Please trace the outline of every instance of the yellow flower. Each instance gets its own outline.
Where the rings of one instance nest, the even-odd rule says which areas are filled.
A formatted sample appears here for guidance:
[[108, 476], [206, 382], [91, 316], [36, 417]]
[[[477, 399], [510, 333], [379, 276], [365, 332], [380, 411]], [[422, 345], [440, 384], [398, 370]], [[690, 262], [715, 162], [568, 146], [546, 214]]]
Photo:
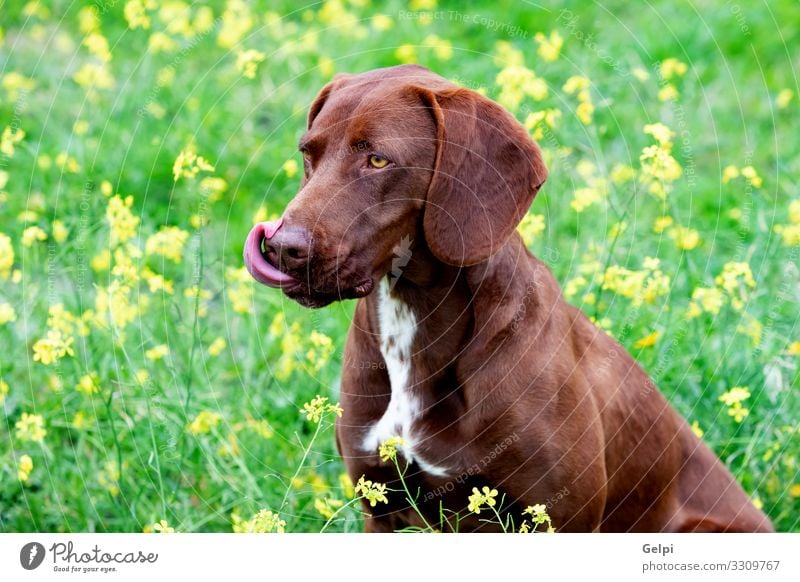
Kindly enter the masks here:
[[778, 109], [785, 109], [789, 104], [793, 98], [794, 94], [791, 89], [786, 88], [781, 90], [778, 94], [776, 98], [776, 105]]
[[503, 106], [512, 111], [517, 110], [525, 97], [529, 97], [535, 101], [541, 101], [547, 97], [548, 93], [547, 83], [536, 75], [533, 71], [521, 64], [508, 66], [502, 69], [495, 78], [495, 83], [501, 88], [496, 100]]
[[0, 153], [1, 153], [11, 158], [15, 153], [15, 146], [22, 141], [26, 134], [22, 129], [6, 126], [0, 138]]
[[729, 182], [734, 179], [738, 178], [740, 175], [739, 169], [733, 165], [728, 165], [723, 169], [722, 178], [722, 183], [725, 184]]
[[787, 347], [787, 354], [792, 355], [800, 355], [800, 341], [796, 341], [792, 343]]
[[0, 406], [2, 406], [10, 390], [9, 386], [4, 380], [0, 379]]
[[394, 55], [397, 60], [404, 64], [413, 63], [417, 61], [417, 55], [415, 46], [410, 44], [402, 44], [395, 50]]
[[688, 315], [690, 318], [700, 315], [703, 311], [714, 315], [718, 314], [725, 303], [725, 297], [721, 290], [714, 288], [697, 287], [693, 291]]
[[107, 40], [100, 32], [93, 32], [85, 37], [82, 44], [87, 48], [89, 52], [103, 62], [107, 62], [111, 60], [111, 54]]
[[641, 67], [635, 67], [632, 71], [632, 73], [636, 79], [640, 81], [640, 82], [644, 82], [648, 80], [650, 76], [647, 70], [646, 70]]
[[19, 459], [17, 466], [18, 470], [17, 477], [18, 475], [18, 480], [23, 482], [28, 481], [30, 474], [33, 469], [33, 462], [30, 456], [24, 453]]
[[119, 482], [120, 478], [120, 468], [117, 462], [109, 459], [109, 460], [105, 462], [103, 469], [98, 474], [97, 479], [100, 486], [105, 489], [114, 497], [118, 496], [120, 492]]
[[736, 331], [750, 338], [752, 343], [753, 347], [757, 347], [761, 342], [763, 331], [763, 325], [755, 318], [748, 314], [743, 314], [742, 321], [737, 326]]
[[448, 41], [441, 38], [435, 35], [430, 35], [424, 39], [421, 44], [428, 48], [432, 48], [434, 53], [439, 60], [449, 60], [453, 54], [452, 44]]
[[221, 337], [217, 337], [208, 347], [208, 352], [210, 356], [215, 357], [220, 355], [227, 345], [225, 339]]
[[77, 391], [87, 395], [91, 395], [99, 392], [100, 391], [98, 374], [92, 372], [81, 377], [76, 387]]
[[71, 426], [77, 430], [81, 430], [89, 426], [90, 422], [83, 411], [79, 411], [75, 413], [71, 422]]
[[109, 199], [108, 205], [106, 211], [106, 219], [109, 224], [110, 230], [110, 242], [111, 246], [116, 246], [125, 242], [133, 238], [136, 234], [136, 230], [141, 220], [130, 211], [133, 204], [133, 197], [129, 196], [123, 199], [119, 194]]
[[746, 178], [751, 185], [755, 188], [760, 188], [763, 182], [761, 178], [753, 166], [746, 166], [741, 169], [741, 175]]
[[296, 160], [290, 159], [285, 162], [282, 167], [285, 173], [288, 178], [293, 178], [296, 174], [298, 170], [298, 164]]
[[229, 49], [237, 45], [252, 27], [254, 23], [254, 18], [252, 17], [248, 3], [243, 0], [227, 0], [226, 7], [222, 15], [222, 21], [217, 38], [217, 43], [223, 48]]
[[385, 442], [380, 443], [378, 451], [380, 457], [383, 462], [387, 462], [390, 460], [395, 460], [397, 455], [397, 448], [406, 445], [406, 441], [402, 437], [396, 436], [391, 436]]
[[702, 438], [704, 436], [704, 432], [701, 428], [698, 421], [696, 419], [691, 425], [691, 427], [690, 427], [692, 431], [698, 438]]
[[653, 232], [657, 234], [661, 234], [665, 230], [673, 224], [673, 219], [669, 216], [662, 216], [655, 219], [653, 226]]
[[46, 337], [35, 342], [32, 348], [34, 361], [38, 361], [45, 365], [51, 364], [64, 357], [75, 355], [72, 346], [74, 338], [70, 337], [65, 337], [60, 331], [54, 330], [49, 330]]
[[655, 138], [659, 145], [668, 148], [672, 148], [672, 139], [674, 136], [674, 132], [669, 128], [660, 122], [657, 123], [645, 125], [643, 129], [644, 133], [648, 134]]
[[800, 483], [796, 483], [789, 488], [789, 493], [791, 497], [796, 498], [800, 497]]
[[655, 331], [635, 342], [634, 347], [640, 349], [654, 346], [659, 338], [661, 333]]
[[52, 231], [53, 237], [56, 242], [60, 244], [64, 242], [69, 235], [69, 231], [61, 220], [54, 220], [52, 224]]
[[610, 178], [613, 183], [619, 185], [629, 182], [635, 178], [636, 174], [635, 170], [630, 165], [618, 163], [614, 165], [609, 175]]
[[545, 62], [552, 62], [558, 59], [563, 43], [563, 39], [557, 31], [552, 31], [548, 37], [541, 33], [536, 33], [534, 38], [538, 45], [537, 53], [540, 55]]
[[201, 411], [192, 421], [187, 428], [188, 432], [194, 435], [206, 434], [210, 432], [218, 426], [222, 418], [222, 417], [219, 413], [208, 411]]
[[375, 507], [380, 502], [388, 504], [388, 499], [386, 496], [387, 485], [367, 480], [363, 474], [359, 479], [354, 488], [354, 493], [360, 498], [364, 499], [369, 503], [371, 507]]
[[2, 302], [0, 305], [0, 325], [3, 325], [12, 322], [16, 321], [17, 317], [16, 311], [14, 309], [10, 304], [6, 302]]
[[668, 58], [660, 63], [659, 70], [661, 77], [665, 79], [670, 79], [674, 77], [683, 77], [687, 71], [687, 65], [684, 63], [674, 58]]
[[280, 518], [279, 514], [266, 509], [262, 509], [249, 520], [242, 520], [237, 512], [232, 513], [232, 528], [234, 533], [285, 533], [286, 522]]
[[264, 53], [254, 49], [250, 49], [248, 50], [237, 52], [236, 68], [245, 77], [249, 79], [254, 79], [256, 75], [258, 65], [265, 60], [266, 56]]
[[675, 86], [671, 84], [667, 84], [659, 90], [657, 97], [661, 102], [674, 101], [678, 98], [679, 94]]
[[334, 404], [328, 403], [328, 398], [318, 395], [310, 401], [305, 403], [300, 411], [306, 415], [306, 419], [315, 423], [319, 423], [323, 415], [327, 412], [331, 412], [340, 418], [342, 416], [343, 410], [338, 403]]
[[152, 524], [151, 528], [153, 532], [166, 534], [171, 533], [175, 533], [175, 529], [168, 525], [168, 520], [162, 519], [159, 522]]
[[150, 349], [145, 352], [145, 356], [149, 359], [155, 361], [159, 360], [169, 355], [170, 351], [168, 346], [164, 344], [160, 344]]
[[124, 17], [131, 29], [142, 28], [147, 30], [150, 26], [150, 19], [146, 12], [146, 10], [155, 8], [155, 0], [128, 0], [124, 6]]
[[532, 245], [535, 240], [545, 229], [545, 222], [543, 214], [535, 214], [529, 213], [524, 216], [517, 229], [523, 239], [524, 243], [528, 246]]
[[205, 158], [198, 156], [194, 150], [194, 146], [190, 144], [180, 152], [173, 165], [173, 175], [176, 182], [182, 177], [194, 179], [199, 172], [212, 172], [216, 169]]
[[109, 89], [113, 88], [115, 84], [115, 80], [105, 65], [94, 63], [85, 63], [72, 77], [75, 82], [80, 86], [87, 89]]
[[25, 229], [23, 232], [21, 240], [22, 245], [26, 247], [32, 247], [35, 242], [47, 240], [47, 235], [44, 230], [37, 226], [32, 226]]
[[371, 20], [371, 24], [374, 29], [381, 32], [391, 29], [394, 25], [392, 18], [384, 14], [378, 14], [373, 16]]
[[148, 255], [157, 255], [162, 256], [176, 263], [180, 263], [183, 258], [183, 250], [185, 245], [189, 238], [189, 233], [175, 226], [167, 226], [161, 228], [158, 232], [150, 236], [147, 240], [145, 246], [145, 253]]
[[472, 488], [472, 494], [468, 498], [469, 501], [468, 510], [476, 514], [480, 514], [481, 510], [484, 506], [493, 507], [496, 505], [496, 498], [499, 492], [495, 489], [491, 489], [487, 486], [483, 486], [481, 492], [475, 487]]
[[11, 273], [13, 267], [15, 256], [11, 240], [7, 235], [0, 233], [0, 279], [8, 279]]
[[47, 433], [44, 427], [44, 420], [42, 416], [23, 412], [19, 420], [15, 423], [16, 431], [16, 435], [19, 440], [24, 441], [42, 442]]
[[341, 473], [339, 476], [339, 484], [343, 494], [348, 498], [353, 498], [355, 494], [354, 485], [351, 479], [347, 473]]
[[[169, 36], [162, 32], [155, 32], [148, 38], [148, 50], [155, 54], [162, 52], [171, 52], [177, 49], [178, 47], [177, 43]], [[169, 83], [158, 82], [160, 86], [164, 86]], [[159, 81], [163, 81], [163, 78], [159, 76]], [[170, 68], [169, 70], [175, 71]]]
[[743, 307], [749, 295], [748, 289], [752, 289], [756, 287], [756, 283], [753, 277], [752, 272], [747, 262], [728, 262], [723, 266], [723, 270], [715, 279], [716, 284], [724, 290], [730, 297], [732, 306], [739, 311]]
[[[547, 524], [547, 533], [554, 533], [555, 529], [552, 525], [552, 521], [547, 511], [547, 508], [545, 504], [537, 504], [532, 506], [528, 506], [523, 512], [523, 515], [529, 515], [533, 524], [533, 531], [535, 531], [537, 525]], [[526, 533], [532, 530], [527, 526], [527, 522], [525, 520], [520, 529], [520, 533]]]
[[750, 409], [743, 407], [742, 403], [749, 398], [751, 394], [748, 388], [744, 387], [734, 387], [720, 396], [718, 400], [729, 407], [728, 413], [737, 423], [741, 423], [744, 418], [749, 415]]
[[669, 235], [674, 241], [678, 249], [683, 250], [692, 250], [697, 247], [700, 242], [699, 232], [694, 229], [679, 225], [670, 229], [668, 233]]
[[12, 102], [17, 101], [21, 95], [31, 92], [36, 86], [35, 81], [17, 72], [12, 71], [4, 75], [2, 81], [2, 88], [6, 91], [8, 100]]
[[343, 506], [344, 502], [335, 498], [328, 497], [324, 498], [315, 498], [314, 505], [315, 509], [326, 519], [332, 518], [336, 511]]

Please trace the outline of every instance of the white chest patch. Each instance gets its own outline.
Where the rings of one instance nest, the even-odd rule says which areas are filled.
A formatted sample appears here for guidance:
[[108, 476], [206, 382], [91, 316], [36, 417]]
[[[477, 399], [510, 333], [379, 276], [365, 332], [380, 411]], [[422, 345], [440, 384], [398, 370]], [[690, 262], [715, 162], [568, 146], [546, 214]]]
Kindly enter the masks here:
[[393, 436], [401, 436], [405, 443], [400, 449], [408, 462], [415, 461], [424, 471], [437, 476], [443, 476], [448, 473], [445, 469], [426, 462], [413, 453], [417, 442], [412, 434], [412, 426], [420, 413], [420, 404], [410, 387], [411, 371], [411, 352], [417, 326], [416, 318], [408, 305], [391, 295], [387, 280], [383, 278], [378, 287], [378, 316], [380, 331], [380, 349], [385, 362], [390, 381], [391, 391], [390, 401], [381, 419], [370, 428], [362, 444], [366, 451], [375, 453], [381, 443]]

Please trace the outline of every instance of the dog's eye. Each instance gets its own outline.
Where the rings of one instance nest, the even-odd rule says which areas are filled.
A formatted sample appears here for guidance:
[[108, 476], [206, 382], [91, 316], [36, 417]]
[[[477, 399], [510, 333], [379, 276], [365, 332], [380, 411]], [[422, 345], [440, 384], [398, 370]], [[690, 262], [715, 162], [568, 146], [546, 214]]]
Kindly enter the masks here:
[[307, 150], [301, 150], [302, 155], [305, 163], [311, 163], [312, 159], [311, 153]]
[[378, 155], [374, 154], [369, 156], [368, 161], [371, 167], [379, 169], [386, 167], [389, 163], [388, 159]]

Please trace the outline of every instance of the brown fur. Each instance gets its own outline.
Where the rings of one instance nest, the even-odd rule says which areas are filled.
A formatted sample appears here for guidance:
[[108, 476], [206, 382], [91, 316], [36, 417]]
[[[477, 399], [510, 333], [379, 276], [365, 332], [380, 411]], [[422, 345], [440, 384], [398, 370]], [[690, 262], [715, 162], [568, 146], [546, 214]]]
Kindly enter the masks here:
[[[547, 175], [539, 150], [516, 119], [496, 104], [414, 65], [334, 78], [322, 91], [309, 112], [308, 131], [301, 144], [309, 153], [303, 185], [284, 215], [286, 225], [300, 225], [311, 233], [308, 265], [290, 272], [301, 282], [284, 292], [306, 306], [321, 306], [341, 298], [360, 297], [347, 341], [343, 368], [341, 402], [345, 412], [337, 426], [337, 443], [353, 481], [362, 476], [398, 487], [395, 466], [360, 448], [365, 432], [381, 417], [389, 402], [390, 384], [377, 339], [379, 332], [373, 283], [390, 273], [395, 246], [405, 235], [413, 240], [412, 254], [392, 292], [410, 306], [419, 322], [412, 351], [410, 385], [422, 404], [422, 414], [414, 428], [421, 441], [417, 452], [428, 462], [449, 467], [449, 477], [434, 477], [412, 464], [405, 476], [427, 520], [439, 526], [439, 505], [461, 513], [460, 531], [494, 529], [465, 510], [472, 487], [490, 485], [506, 496], [503, 511], [521, 512], [526, 506], [550, 500], [548, 510], [558, 531], [772, 531], [768, 518], [754, 506], [728, 470], [694, 434], [627, 352], [566, 301], [548, 268], [528, 252], [515, 229]], [[389, 531], [423, 522], [397, 492], [386, 506], [368, 507], [367, 531]], [[364, 162], [375, 151], [393, 161], [389, 167], [376, 171]]]

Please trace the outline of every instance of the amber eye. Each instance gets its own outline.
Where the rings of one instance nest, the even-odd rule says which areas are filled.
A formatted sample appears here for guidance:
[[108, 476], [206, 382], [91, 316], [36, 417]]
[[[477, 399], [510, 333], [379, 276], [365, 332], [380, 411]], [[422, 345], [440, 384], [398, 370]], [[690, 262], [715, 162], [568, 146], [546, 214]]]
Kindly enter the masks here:
[[371, 167], [379, 169], [386, 167], [389, 163], [388, 159], [378, 155], [373, 154], [369, 156], [368, 161]]
[[311, 163], [312, 159], [311, 160], [312, 156], [308, 150], [302, 150], [302, 155], [305, 162], [310, 163]]

